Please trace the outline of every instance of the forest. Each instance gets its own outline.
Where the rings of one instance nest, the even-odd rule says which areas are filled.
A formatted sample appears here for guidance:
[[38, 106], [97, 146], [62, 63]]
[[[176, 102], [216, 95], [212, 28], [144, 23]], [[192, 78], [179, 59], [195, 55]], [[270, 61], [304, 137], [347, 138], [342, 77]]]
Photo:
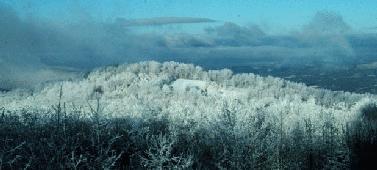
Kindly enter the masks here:
[[312, 87], [268, 76], [264, 77], [253, 74], [233, 74], [230, 69], [216, 70], [205, 70], [199, 66], [174, 62], [163, 62], [148, 61], [138, 63], [104, 67], [83, 75], [84, 79], [45, 83], [32, 90], [21, 89], [0, 93], [0, 169], [142, 169], [364, 169], [373, 164], [373, 158], [377, 157], [377, 99], [375, 95], [326, 90]]

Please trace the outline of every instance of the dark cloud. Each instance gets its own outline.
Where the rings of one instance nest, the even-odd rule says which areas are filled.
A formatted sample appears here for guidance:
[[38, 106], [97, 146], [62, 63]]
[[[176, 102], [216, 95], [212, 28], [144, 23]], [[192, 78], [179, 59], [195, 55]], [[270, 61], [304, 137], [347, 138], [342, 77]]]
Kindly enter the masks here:
[[165, 54], [171, 52], [170, 56], [179, 56], [185, 58], [194, 58], [192, 61], [206, 60], [213, 59], [213, 63], [219, 64], [224, 60], [223, 65], [226, 66], [233, 64], [240, 64], [251, 61], [264, 60], [280, 62], [289, 65], [296, 65], [300, 62], [315, 62], [318, 64], [346, 64], [353, 61], [356, 57], [353, 46], [349, 40], [349, 36], [352, 31], [350, 27], [343, 21], [342, 17], [334, 13], [321, 11], [317, 13], [310, 22], [299, 31], [292, 33], [288, 33], [285, 35], [269, 35], [256, 25], [248, 26], [241, 26], [226, 21], [223, 25], [207, 28], [204, 35], [180, 35], [168, 36], [163, 41], [169, 48], [165, 50]]
[[160, 25], [177, 24], [186, 24], [201, 23], [205, 23], [216, 22], [216, 21], [211, 19], [205, 18], [184, 17], [157, 17], [155, 18], [133, 19], [129, 19], [119, 18], [117, 19], [117, 23], [120, 24], [124, 26], [156, 26]]
[[339, 15], [333, 12], [325, 11], [319, 11], [321, 12], [317, 12], [310, 22], [306, 25], [304, 26], [303, 31], [308, 34], [317, 34], [324, 35], [328, 34], [332, 35], [337, 34], [343, 34], [348, 33], [351, 31], [351, 27], [343, 20], [342, 16]]
[[264, 43], [264, 39], [266, 35], [257, 25], [255, 25], [247, 27], [242, 27], [236, 24], [228, 22], [227, 21], [224, 25], [216, 27], [206, 29], [206, 32], [212, 36], [216, 44], [224, 46], [253, 46], [260, 45]]
[[[303, 27], [302, 31], [296, 35], [297, 37], [303, 44], [332, 51], [329, 55], [336, 57], [340, 56], [344, 59], [351, 58], [355, 55], [348, 38], [346, 36], [352, 32], [351, 27], [346, 23], [341, 16], [335, 13], [326, 11], [322, 11], [317, 13], [309, 23]], [[337, 52], [337, 55], [332, 54]]]
[[[135, 62], [145, 60], [156, 60], [160, 61], [173, 60], [183, 62], [187, 62], [214, 67], [230, 67], [236, 65], [244, 65], [262, 62], [269, 62], [296, 67], [301, 66], [306, 62], [333, 64], [346, 64], [355, 60], [361, 55], [373, 58], [377, 54], [376, 49], [377, 35], [354, 34], [351, 29], [340, 16], [329, 12], [320, 12], [306, 25], [299, 31], [282, 35], [270, 35], [256, 25], [242, 26], [229, 22], [220, 25], [207, 28], [202, 34], [176, 33], [156, 33], [134, 32], [133, 28], [125, 27], [125, 21], [119, 21], [99, 22], [88, 19], [84, 19], [77, 23], [68, 23], [60, 24], [41, 20], [33, 16], [21, 18], [11, 9], [0, 5], [0, 88], [23, 87], [37, 83], [51, 80], [64, 79], [75, 77], [77, 72], [84, 71], [100, 66], [129, 62]], [[156, 19], [128, 22], [137, 25], [150, 25], [176, 23], [186, 23], [211, 22], [212, 20], [200, 18], [172, 18]]]

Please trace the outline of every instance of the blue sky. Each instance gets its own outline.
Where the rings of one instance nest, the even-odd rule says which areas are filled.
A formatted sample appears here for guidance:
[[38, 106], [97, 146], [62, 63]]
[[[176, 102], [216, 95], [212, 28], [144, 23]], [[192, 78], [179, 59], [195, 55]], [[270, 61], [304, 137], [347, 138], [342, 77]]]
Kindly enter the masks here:
[[373, 0], [293, 0], [200, 0], [80, 0], [61, 0], [57, 1], [51, 0], [2, 0], [20, 12], [22, 16], [29, 16], [30, 14], [49, 19], [61, 19], [62, 21], [75, 20], [79, 16], [103, 21], [112, 20], [117, 17], [134, 18], [164, 17], [168, 16], [191, 17], [202, 17], [209, 18], [221, 21], [228, 21], [243, 25], [251, 23], [261, 25], [265, 30], [273, 32], [286, 31], [298, 29], [309, 21], [312, 16], [318, 11], [328, 10], [341, 15], [347, 23], [356, 30], [367, 31], [374, 27], [377, 27], [377, 1]]
[[[199, 64], [203, 66], [208, 65], [218, 68], [252, 64], [260, 60], [279, 63], [285, 67], [302, 66], [312, 62], [325, 68], [339, 65], [368, 62], [376, 59], [377, 23], [377, 1], [367, 0], [295, 0], [249, 0], [215, 0], [211, 1], [199, 0], [40, 0], [0, 0], [0, 69], [0, 81], [11, 79], [18, 83], [17, 75], [26, 75], [30, 72], [47, 67], [71, 68], [84, 70], [106, 65], [149, 60], [166, 61], [175, 61]], [[11, 75], [8, 70], [16, 70]]]

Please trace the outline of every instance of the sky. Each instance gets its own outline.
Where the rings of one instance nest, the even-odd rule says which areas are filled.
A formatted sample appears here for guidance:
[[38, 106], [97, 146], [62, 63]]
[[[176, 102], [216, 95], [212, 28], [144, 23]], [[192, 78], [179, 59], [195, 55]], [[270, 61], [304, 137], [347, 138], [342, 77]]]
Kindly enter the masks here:
[[215, 0], [211, 1], [199, 0], [56, 0], [0, 0], [0, 88], [6, 89], [28, 85], [59, 78], [65, 79], [71, 76], [72, 70], [81, 72], [108, 65], [138, 62], [148, 60], [185, 62], [213, 68], [229, 68], [235, 66], [252, 64], [261, 61], [278, 63], [278, 67], [297, 67], [315, 63], [318, 67], [335, 68], [377, 59], [377, 9], [377, 1], [367, 0], [314, 0], [310, 1], [306, 0], [249, 0]]
[[57, 1], [49, 0], [1, 0], [19, 11], [20, 15], [27, 16], [33, 15], [54, 20], [59, 19], [64, 22], [78, 20], [78, 16], [87, 17], [99, 21], [106, 21], [113, 20], [118, 17], [123, 17], [129, 19], [159, 17], [195, 17], [208, 18], [222, 22], [232, 22], [243, 25], [246, 24], [256, 24], [260, 25], [269, 32], [276, 33], [297, 29], [306, 23], [316, 12], [325, 10], [334, 12], [342, 16], [347, 23], [356, 30], [363, 31], [373, 31], [377, 26], [377, 1], [373, 0], [268, 0], [61, 0]]

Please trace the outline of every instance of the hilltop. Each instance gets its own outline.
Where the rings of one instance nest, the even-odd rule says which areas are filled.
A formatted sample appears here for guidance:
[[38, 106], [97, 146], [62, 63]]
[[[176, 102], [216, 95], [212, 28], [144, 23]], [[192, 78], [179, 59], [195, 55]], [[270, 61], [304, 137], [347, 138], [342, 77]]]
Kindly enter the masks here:
[[[326, 116], [333, 116], [340, 126], [358, 116], [361, 106], [376, 101], [376, 97], [370, 94], [359, 94], [321, 89], [315, 88], [273, 77], [263, 77], [253, 74], [234, 74], [229, 69], [204, 71], [201, 67], [192, 65], [173, 62], [158, 63], [152, 61], [101, 68], [93, 71], [80, 81], [66, 81], [50, 84], [36, 92], [12, 92], [4, 93], [0, 99], [0, 104], [8, 110], [19, 110], [26, 108], [37, 110], [47, 110], [60, 101], [66, 105], [67, 109], [75, 109], [79, 108], [84, 112], [90, 112], [90, 107], [94, 106], [98, 98], [103, 114], [113, 117], [131, 116], [140, 117], [144, 114], [151, 114], [155, 112], [168, 116], [172, 119], [184, 120], [207, 121], [204, 119], [213, 119], [226, 109], [236, 112], [237, 120], [243, 120], [247, 117], [261, 112], [273, 117], [282, 114], [286, 117], [286, 126], [290, 128], [297, 122], [306, 119], [316, 120], [319, 126], [326, 120]], [[58, 98], [60, 89], [62, 89], [62, 97]], [[101, 89], [100, 94], [94, 89]]]

